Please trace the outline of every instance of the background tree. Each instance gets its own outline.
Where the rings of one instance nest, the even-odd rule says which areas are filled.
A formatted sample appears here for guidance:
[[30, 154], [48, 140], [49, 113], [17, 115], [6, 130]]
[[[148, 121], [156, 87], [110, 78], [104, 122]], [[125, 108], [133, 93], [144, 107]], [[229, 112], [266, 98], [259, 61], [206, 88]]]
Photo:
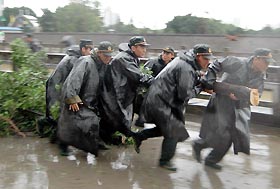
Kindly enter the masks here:
[[269, 26], [267, 26], [262, 29], [263, 30], [258, 31], [258, 34], [264, 34], [269, 35], [267, 34], [274, 35], [272, 34], [277, 33], [277, 30], [275, 30]]
[[56, 11], [55, 15], [56, 25], [57, 31], [62, 32], [98, 32], [102, 31], [103, 23], [102, 19], [100, 15], [100, 10], [97, 8], [93, 8], [83, 4], [76, 3], [72, 3], [62, 8], [58, 8]]
[[46, 9], [42, 9], [43, 13], [43, 15], [37, 19], [39, 20], [38, 21], [41, 27], [43, 32], [52, 32], [57, 31], [56, 28], [56, 20], [55, 13], [52, 13], [50, 10]]
[[133, 25], [134, 24], [127, 24], [127, 25], [122, 22], [118, 22], [117, 24], [111, 25], [107, 27], [104, 28], [104, 31], [107, 32], [124, 33], [154, 33], [154, 30], [152, 30], [148, 28], [138, 28]]
[[178, 33], [199, 34], [227, 34], [232, 33], [239, 34], [244, 32], [243, 29], [242, 29], [231, 24], [224, 24], [219, 20], [204, 18], [193, 16], [192, 17], [190, 13], [189, 15], [183, 16], [176, 16], [172, 21], [168, 22], [165, 31], [169, 33]]

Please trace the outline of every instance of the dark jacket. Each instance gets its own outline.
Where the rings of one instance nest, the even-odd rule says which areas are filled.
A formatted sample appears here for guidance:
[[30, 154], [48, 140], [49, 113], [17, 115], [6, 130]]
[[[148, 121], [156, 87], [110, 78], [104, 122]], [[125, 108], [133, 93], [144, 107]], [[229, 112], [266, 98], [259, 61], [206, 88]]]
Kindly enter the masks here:
[[130, 129], [132, 120], [133, 108], [133, 102], [136, 95], [136, 90], [139, 85], [144, 84], [150, 85], [149, 84], [152, 80], [151, 76], [146, 75], [141, 72], [138, 66], [139, 60], [133, 53], [129, 48], [128, 50], [120, 52], [115, 56], [108, 67], [105, 75], [101, 98], [102, 104], [102, 113], [108, 127], [112, 128], [116, 131], [123, 127]]
[[28, 45], [32, 52], [35, 52], [33, 53], [40, 51], [42, 48], [42, 46], [41, 46], [39, 41], [37, 39], [33, 39], [33, 41], [29, 42]]
[[[59, 118], [58, 125], [58, 136], [61, 141], [66, 144], [74, 146], [80, 149], [93, 154], [97, 156], [98, 154], [99, 123], [99, 118], [97, 115], [97, 109], [98, 99], [97, 99], [99, 87], [99, 76], [97, 66], [97, 64], [91, 56], [84, 56], [79, 59], [79, 63], [71, 72], [67, 78], [63, 86], [62, 93], [62, 98], [63, 102], [61, 114]], [[68, 109], [70, 104], [78, 103], [80, 102], [84, 103], [79, 106], [81, 110], [74, 112]]]
[[196, 61], [192, 52], [180, 52], [177, 57], [173, 60], [159, 73], [150, 87], [148, 92], [144, 100], [143, 105], [144, 112], [145, 118], [149, 123], [154, 123], [161, 129], [163, 137], [170, 138], [175, 138], [179, 141], [183, 141], [190, 136], [185, 128], [184, 106], [189, 100], [197, 95], [197, 90], [196, 92], [195, 87], [198, 83], [199, 78], [197, 72], [201, 68]]
[[67, 52], [66, 56], [60, 61], [48, 79], [46, 83], [46, 115], [47, 117], [52, 116], [50, 112], [52, 106], [58, 103], [58, 107], [60, 105], [61, 99], [61, 89], [63, 84], [73, 67], [75, 63], [81, 55], [80, 52], [79, 46], [72, 46]]
[[146, 68], [148, 68], [153, 72], [152, 74], [155, 78], [158, 74], [167, 64], [166, 65], [162, 58], [162, 55], [159, 56], [159, 57], [151, 59], [144, 64], [145, 69]]
[[[250, 104], [249, 104], [248, 100], [241, 99], [237, 101], [232, 100], [228, 95], [214, 94], [211, 97], [204, 115], [200, 132], [200, 137], [206, 140], [207, 144], [211, 147], [219, 149], [219, 145], [223, 143], [223, 141], [232, 141], [234, 145], [234, 153], [243, 152], [249, 155], [250, 151], [249, 123], [251, 116]], [[221, 78], [221, 82], [245, 86], [258, 89], [261, 95], [263, 90], [264, 82], [264, 74], [259, 72], [254, 72], [252, 68], [252, 57], [248, 59], [235, 57], [228, 57], [216, 61], [208, 67], [209, 69], [205, 77], [211, 85], [215, 82], [217, 73], [224, 73]]]

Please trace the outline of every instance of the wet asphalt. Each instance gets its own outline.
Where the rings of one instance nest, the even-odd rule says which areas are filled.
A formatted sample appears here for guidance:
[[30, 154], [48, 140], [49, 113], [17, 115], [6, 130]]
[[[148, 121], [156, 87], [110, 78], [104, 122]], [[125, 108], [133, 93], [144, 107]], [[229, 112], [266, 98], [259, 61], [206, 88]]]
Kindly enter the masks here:
[[[111, 189], [179, 189], [249, 189], [280, 189], [280, 128], [270, 127], [263, 125], [251, 124], [251, 155], [249, 156], [244, 154], [234, 155], [232, 149], [228, 152], [220, 164], [224, 167], [219, 171], [204, 166], [203, 161], [201, 164], [196, 162], [192, 156], [191, 141], [198, 137], [200, 124], [200, 117], [196, 115], [188, 115], [186, 125], [191, 137], [187, 140], [178, 144], [174, 159], [174, 163], [178, 168], [177, 172], [172, 172], [158, 167], [158, 159], [160, 154], [162, 137], [151, 139], [144, 141], [141, 147], [141, 153], [137, 154], [131, 145], [127, 146], [111, 146], [111, 150], [101, 151], [97, 158], [92, 155], [73, 148], [73, 151], [69, 157], [60, 156], [57, 146], [49, 143], [48, 139], [35, 136], [23, 138], [19, 137], [12, 137], [0, 138], [0, 189], [90, 189], [94, 188]], [[210, 149], [202, 151], [203, 158], [209, 153]]]

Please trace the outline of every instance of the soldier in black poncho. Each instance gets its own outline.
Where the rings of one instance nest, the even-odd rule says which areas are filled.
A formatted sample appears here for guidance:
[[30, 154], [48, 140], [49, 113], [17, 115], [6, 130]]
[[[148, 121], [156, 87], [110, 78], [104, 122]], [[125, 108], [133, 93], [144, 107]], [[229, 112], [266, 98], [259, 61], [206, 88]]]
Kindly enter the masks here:
[[143, 110], [147, 123], [154, 123], [156, 127], [149, 129], [144, 129], [134, 136], [136, 144], [135, 149], [138, 153], [141, 152], [139, 148], [143, 140], [154, 137], [163, 136], [162, 149], [161, 156], [159, 162], [159, 166], [172, 171], [176, 171], [176, 167], [171, 162], [171, 160], [175, 154], [177, 142], [181, 142], [187, 139], [189, 135], [185, 127], [185, 119], [184, 110], [185, 106], [188, 102], [188, 100], [194, 97], [201, 91], [200, 84], [200, 69], [206, 69], [212, 56], [211, 48], [206, 44], [197, 44], [189, 51], [183, 51], [178, 53], [177, 57], [168, 64], [157, 76], [150, 87], [145, 97], [143, 104]]
[[62, 93], [62, 109], [58, 124], [58, 136], [60, 143], [60, 147], [62, 155], [67, 155], [68, 151], [67, 146], [71, 145], [86, 152], [89, 152], [98, 157], [99, 130], [98, 103], [100, 84], [106, 69], [106, 65], [111, 61], [111, 57], [113, 52], [113, 48], [110, 42], [104, 41], [106, 42], [101, 42], [97, 51], [92, 53], [91, 55], [80, 57], [78, 65], [72, 69], [63, 86]]
[[[250, 103], [257, 106], [257, 104], [252, 97], [256, 93], [257, 100], [263, 91], [265, 72], [269, 64], [273, 62], [271, 51], [265, 48], [260, 48], [255, 51], [254, 55], [248, 58], [233, 57], [231, 56], [221, 59], [216, 60], [210, 65], [206, 74], [202, 80], [203, 85], [210, 89], [214, 89], [214, 93], [211, 97], [206, 109], [205, 115], [203, 117], [200, 134], [201, 139], [195, 140], [193, 143], [193, 150], [196, 161], [201, 162], [201, 157], [200, 153], [202, 149], [210, 147], [214, 149], [208, 154], [205, 160], [205, 165], [218, 170], [223, 167], [216, 163], [220, 162], [233, 143], [234, 154], [241, 152], [250, 155], [250, 136], [249, 125], [251, 116]], [[224, 73], [218, 83], [216, 81], [217, 73]]]
[[[173, 60], [175, 55], [175, 51], [173, 47], [169, 46], [163, 48], [162, 52], [157, 58], [153, 58], [149, 60], [144, 64], [144, 68], [149, 70], [152, 71], [152, 76], [155, 77], [159, 74], [162, 69], [171, 61]], [[144, 117], [141, 106], [144, 98], [145, 94], [138, 94], [135, 100], [135, 106], [137, 106], [133, 109], [137, 110], [134, 112], [138, 114], [138, 118], [135, 122], [135, 126], [142, 127], [144, 127], [144, 123], [145, 123]]]
[[[89, 55], [93, 47], [93, 43], [91, 40], [85, 39], [81, 39], [79, 45], [73, 45], [68, 49], [66, 54], [63, 58], [58, 64], [47, 80], [46, 83], [46, 119], [52, 124], [50, 125], [54, 125], [53, 132], [56, 130], [55, 125], [59, 115], [53, 115], [55, 114], [59, 114], [60, 105], [61, 101], [61, 90], [64, 83], [69, 74], [74, 66], [76, 66], [78, 61], [79, 57], [87, 55]], [[51, 142], [55, 142], [55, 133], [51, 138]], [[41, 130], [45, 130], [44, 128], [40, 128]], [[38, 127], [44, 127], [42, 126], [44, 125], [40, 126]]]
[[130, 40], [127, 48], [121, 48], [121, 52], [116, 55], [111, 62], [106, 72], [102, 89], [101, 98], [101, 111], [100, 134], [101, 138], [107, 143], [114, 143], [112, 140], [112, 136], [117, 130], [123, 134], [128, 137], [132, 136], [131, 126], [133, 113], [133, 102], [135, 98], [136, 94], [136, 90], [139, 85], [144, 84], [149, 85], [152, 80], [151, 76], [141, 73], [139, 66], [139, 58], [144, 56], [146, 52], [146, 47], [150, 44], [147, 44], [145, 38], [141, 36], [133, 36]]
[[162, 52], [157, 58], [153, 58], [147, 61], [144, 65], [144, 67], [150, 69], [152, 72], [152, 74], [155, 78], [159, 73], [169, 62], [173, 60], [175, 55], [175, 51], [173, 47], [169, 46], [168, 46], [162, 49]]
[[56, 102], [60, 102], [61, 101], [60, 96], [61, 98], [61, 89], [63, 84], [73, 67], [76, 63], [79, 58], [79, 57], [89, 55], [91, 51], [93, 48], [93, 44], [92, 40], [82, 39], [79, 46], [78, 45], [74, 45], [70, 47], [67, 51], [66, 55], [58, 64], [55, 69], [49, 77], [46, 83], [46, 115], [47, 117], [51, 116], [50, 113], [51, 106], [55, 104]]
[[37, 52], [43, 49], [42, 48], [42, 47], [38, 39], [34, 39], [33, 36], [33, 34], [29, 33], [26, 34], [24, 39], [28, 46], [31, 50], [33, 53]]

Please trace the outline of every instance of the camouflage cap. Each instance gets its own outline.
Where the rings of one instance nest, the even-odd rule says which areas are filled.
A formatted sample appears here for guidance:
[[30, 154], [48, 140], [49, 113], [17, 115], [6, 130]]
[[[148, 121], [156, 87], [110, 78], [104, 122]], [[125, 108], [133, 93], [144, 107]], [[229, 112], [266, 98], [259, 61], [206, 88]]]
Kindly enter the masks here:
[[272, 57], [271, 50], [267, 48], [259, 48], [254, 51], [254, 55], [255, 57], [264, 58], [267, 63], [274, 63], [275, 61]]
[[163, 51], [170, 53], [175, 54], [175, 51], [173, 47], [169, 46], [168, 46], [164, 48], [163, 47]]
[[148, 46], [151, 44], [146, 43], [146, 39], [142, 36], [135, 36], [131, 38], [130, 37], [129, 44], [131, 46], [135, 46], [139, 45], [144, 46]]
[[79, 44], [80, 48], [85, 47], [89, 47], [93, 48], [93, 44], [92, 40], [88, 39], [81, 39], [80, 42], [80, 46]]
[[212, 52], [210, 46], [206, 44], [198, 44], [194, 46], [193, 51], [195, 55], [199, 55], [205, 57], [203, 58], [209, 59], [213, 58]]
[[97, 52], [100, 52], [107, 56], [113, 56], [114, 49], [112, 43], [108, 41], [102, 41], [101, 43], [100, 41], [98, 48], [97, 47]]

